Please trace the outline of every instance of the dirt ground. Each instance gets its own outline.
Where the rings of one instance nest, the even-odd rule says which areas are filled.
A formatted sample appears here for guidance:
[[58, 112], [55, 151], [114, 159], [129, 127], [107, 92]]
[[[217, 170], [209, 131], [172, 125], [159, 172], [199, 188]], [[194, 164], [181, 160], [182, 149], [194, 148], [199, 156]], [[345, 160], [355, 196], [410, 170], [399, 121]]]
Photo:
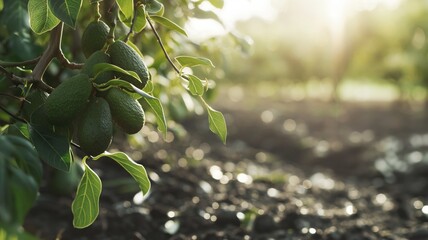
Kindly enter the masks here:
[[151, 193], [144, 199], [138, 193], [138, 187], [109, 158], [89, 163], [103, 179], [103, 191], [100, 204], [100, 215], [93, 225], [83, 230], [72, 228], [71, 196], [57, 196], [44, 189], [36, 205], [29, 214], [24, 228], [43, 239], [71, 239], [75, 240], [116, 239], [145, 239], [149, 240], [174, 239], [282, 239], [286, 240], [309, 239], [343, 240], [400, 239], [421, 240], [428, 239], [428, 116], [416, 106], [403, 104], [398, 107], [391, 103], [350, 103], [332, 104], [319, 101], [305, 101], [295, 102], [267, 98], [255, 100], [251, 103], [233, 102], [225, 98], [215, 106], [224, 112], [229, 126], [228, 142], [225, 146], [209, 131], [205, 115], [189, 119], [183, 124], [184, 130], [177, 126], [170, 127], [176, 139], [170, 143], [160, 140], [155, 143], [146, 142], [145, 147], [134, 149], [124, 146], [131, 155], [146, 167], [152, 182]]

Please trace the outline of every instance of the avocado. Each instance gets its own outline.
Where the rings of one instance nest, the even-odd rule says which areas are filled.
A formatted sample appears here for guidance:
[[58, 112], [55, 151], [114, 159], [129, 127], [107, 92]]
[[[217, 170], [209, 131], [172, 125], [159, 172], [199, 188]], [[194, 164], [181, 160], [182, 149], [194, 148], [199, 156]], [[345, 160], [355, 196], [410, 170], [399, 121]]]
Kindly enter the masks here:
[[[86, 74], [90, 77], [95, 77], [94, 71], [93, 67], [97, 64], [102, 63], [110, 63], [110, 56], [105, 53], [101, 51], [96, 51], [87, 59], [82, 69], [82, 73]], [[110, 80], [114, 79], [114, 76], [112, 72], [108, 71], [100, 74], [92, 81], [96, 83], [100, 84], [108, 82]]]
[[118, 88], [110, 88], [104, 97], [107, 101], [110, 107], [113, 119], [126, 133], [131, 134], [138, 133], [144, 125], [145, 119], [145, 115], [143, 109], [139, 103], [134, 99], [130, 95]]
[[82, 35], [81, 42], [82, 50], [84, 54], [87, 58], [91, 55], [96, 51], [101, 50], [106, 42], [110, 29], [108, 25], [99, 19], [98, 21], [94, 21], [89, 24], [85, 29]]
[[141, 89], [145, 86], [149, 78], [148, 70], [140, 55], [131, 47], [123, 41], [117, 41], [111, 44], [107, 52], [110, 55], [111, 63], [125, 70], [132, 71], [136, 72], [140, 78], [141, 82], [127, 75], [119, 73], [116, 74], [118, 77], [132, 84]]
[[110, 110], [109, 105], [105, 99], [96, 97], [89, 102], [89, 104], [80, 120], [78, 127], [78, 131], [77, 138], [81, 148], [87, 154], [95, 156], [100, 154], [104, 152], [109, 146], [112, 140], [113, 128], [112, 118]]
[[67, 125], [72, 122], [76, 115], [84, 109], [91, 94], [92, 90], [92, 85], [87, 74], [78, 74], [63, 82], [55, 89], [53, 91], [48, 97], [45, 104], [47, 119], [48, 117], [49, 122], [55, 125]]

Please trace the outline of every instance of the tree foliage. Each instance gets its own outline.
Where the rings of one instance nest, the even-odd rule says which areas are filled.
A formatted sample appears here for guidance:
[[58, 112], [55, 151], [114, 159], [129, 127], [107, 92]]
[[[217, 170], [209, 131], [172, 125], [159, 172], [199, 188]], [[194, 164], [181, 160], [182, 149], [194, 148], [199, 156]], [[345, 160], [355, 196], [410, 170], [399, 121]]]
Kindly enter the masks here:
[[[42, 162], [60, 171], [69, 171], [75, 164], [81, 148], [75, 141], [76, 124], [63, 125], [47, 121], [45, 103], [47, 96], [78, 74], [87, 74], [91, 82], [91, 96], [101, 96], [112, 88], [119, 88], [141, 104], [146, 112], [150, 112], [155, 116], [157, 127], [165, 135], [167, 131], [167, 120], [171, 115], [171, 106], [178, 96], [193, 96], [193, 103], [206, 107], [209, 127], [225, 143], [227, 134], [226, 124], [223, 115], [209, 106], [204, 96], [210, 88], [208, 79], [196, 72], [192, 73], [189, 69], [200, 68], [209, 69], [214, 67], [214, 63], [204, 57], [186, 55], [196, 53], [199, 45], [186, 40], [187, 34], [183, 26], [190, 17], [220, 20], [214, 12], [201, 9], [201, 3], [208, 2], [214, 7], [219, 8], [223, 7], [223, 0], [175, 1], [139, 0], [128, 1], [120, 0], [0, 0], [0, 166], [0, 235], [6, 238], [31, 239], [29, 235], [22, 232], [20, 226], [23, 222], [26, 214], [36, 199], [42, 176]], [[150, 182], [143, 166], [121, 152], [113, 153], [105, 152], [97, 156], [91, 156], [85, 152], [82, 162], [83, 172], [72, 207], [74, 218], [73, 224], [77, 228], [88, 227], [98, 216], [98, 202], [102, 187], [101, 181], [95, 172], [89, 166], [91, 160], [110, 158], [127, 171], [138, 183], [143, 193], [147, 194], [150, 188]], [[99, 63], [92, 66], [93, 71], [82, 70], [86, 61], [82, 49], [81, 34], [91, 22], [104, 21], [110, 29], [101, 51], [109, 53], [109, 47], [115, 42], [122, 41], [143, 63], [135, 69], [127, 69], [129, 64]], [[110, 72], [112, 77], [101, 83], [94, 81], [100, 76]], [[148, 70], [147, 75], [141, 75], [141, 69], [147, 66]], [[68, 109], [73, 103], [68, 103], [63, 107]]]

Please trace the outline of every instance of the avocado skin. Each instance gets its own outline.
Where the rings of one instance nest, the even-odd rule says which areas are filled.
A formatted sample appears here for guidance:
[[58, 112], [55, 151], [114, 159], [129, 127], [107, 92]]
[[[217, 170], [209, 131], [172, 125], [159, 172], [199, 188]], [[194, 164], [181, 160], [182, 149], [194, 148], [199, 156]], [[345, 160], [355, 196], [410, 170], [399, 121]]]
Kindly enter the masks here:
[[100, 21], [94, 21], [89, 24], [85, 29], [82, 35], [81, 42], [82, 50], [84, 54], [87, 58], [94, 53], [94, 52], [102, 49], [108, 37], [109, 32], [110, 30], [109, 26], [105, 23], [103, 21], [99, 20]]
[[91, 100], [88, 105], [79, 123], [78, 128], [78, 133], [77, 137], [81, 148], [85, 153], [94, 156], [98, 155], [102, 153], [109, 147], [112, 140], [113, 128], [112, 118], [109, 106], [106, 100], [96, 97]]
[[109, 104], [113, 119], [123, 130], [125, 132], [129, 134], [134, 134], [141, 130], [144, 125], [145, 119], [145, 115], [143, 109], [139, 103], [129, 95], [125, 92], [117, 88], [112, 88], [107, 91], [106, 96], [103, 96]]
[[[93, 67], [97, 64], [102, 63], [110, 63], [110, 56], [108, 55], [104, 52], [100, 51], [96, 51], [87, 59], [82, 69], [82, 73], [86, 74], [90, 77], [95, 77], [94, 71]], [[107, 82], [110, 80], [114, 79], [114, 76], [112, 72], [108, 71], [100, 74], [92, 81], [98, 84], [102, 84]]]
[[120, 73], [116, 73], [116, 76], [132, 84], [141, 89], [145, 86], [149, 78], [148, 70], [140, 55], [131, 47], [122, 41], [117, 41], [111, 44], [107, 52], [110, 56], [111, 60], [111, 63], [125, 70], [132, 71], [136, 72], [140, 78], [141, 82], [127, 75]]
[[55, 125], [67, 125], [72, 122], [76, 115], [84, 109], [91, 94], [92, 90], [92, 85], [87, 74], [78, 74], [61, 83], [48, 97], [45, 104], [47, 119], [48, 117], [49, 122]]

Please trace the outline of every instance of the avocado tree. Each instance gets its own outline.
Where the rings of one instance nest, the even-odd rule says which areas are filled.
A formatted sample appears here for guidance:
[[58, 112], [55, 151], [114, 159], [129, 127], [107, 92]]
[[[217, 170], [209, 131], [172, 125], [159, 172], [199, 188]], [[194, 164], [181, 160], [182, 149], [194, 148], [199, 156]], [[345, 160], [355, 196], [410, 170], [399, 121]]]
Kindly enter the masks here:
[[[176, 85], [181, 86], [182, 91], [194, 97], [207, 111], [209, 128], [225, 143], [227, 132], [225, 120], [222, 114], [210, 107], [204, 99], [204, 94], [208, 88], [208, 79], [193, 74], [192, 68], [199, 67], [212, 68], [213, 64], [209, 59], [195, 56], [177, 56], [178, 45], [187, 43], [185, 30], [181, 27], [189, 17], [209, 17], [219, 20], [214, 13], [200, 8], [203, 3], [219, 8], [223, 6], [223, 0], [171, 1], [135, 0], [0, 0], [0, 239], [32, 239], [21, 227], [26, 214], [36, 200], [44, 166], [50, 167], [62, 172], [68, 172], [72, 170], [78, 155], [82, 156], [81, 164], [83, 171], [72, 206], [73, 224], [76, 228], [84, 228], [92, 224], [97, 217], [102, 184], [100, 179], [90, 166], [90, 162], [104, 158], [110, 158], [127, 171], [137, 182], [144, 195], [150, 190], [150, 182], [143, 166], [133, 160], [123, 152], [108, 152], [113, 136], [113, 128], [117, 126], [120, 131], [129, 134], [138, 133], [145, 123], [145, 110], [153, 113], [159, 131], [166, 135], [168, 111], [164, 111], [163, 105], [169, 104], [172, 98], [168, 98], [169, 86]], [[167, 79], [166, 83], [157, 79]]]

